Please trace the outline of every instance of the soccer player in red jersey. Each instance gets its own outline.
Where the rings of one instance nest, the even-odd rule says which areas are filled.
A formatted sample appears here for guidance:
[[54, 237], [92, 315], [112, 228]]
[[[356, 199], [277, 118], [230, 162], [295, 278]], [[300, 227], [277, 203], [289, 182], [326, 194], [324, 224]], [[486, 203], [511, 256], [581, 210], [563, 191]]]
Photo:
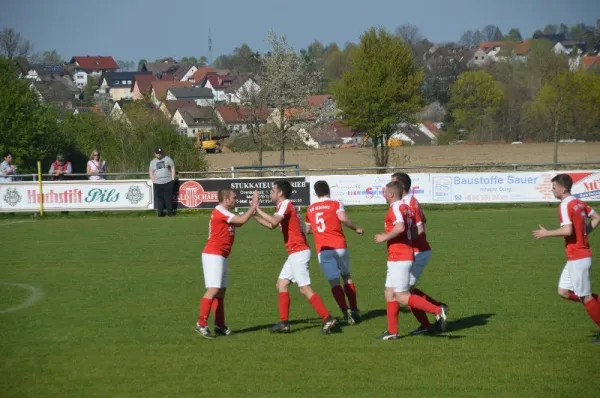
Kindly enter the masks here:
[[[411, 188], [412, 182], [410, 176], [405, 173], [399, 172], [392, 174], [392, 181], [400, 182], [405, 188], [402, 200], [408, 205], [415, 216], [417, 231], [413, 231], [414, 236], [413, 245], [415, 259], [412, 267], [410, 271], [410, 278], [409, 282], [411, 294], [416, 294], [435, 305], [442, 306], [446, 315], [448, 314], [448, 306], [438, 301], [432, 297], [426, 294], [415, 286], [430, 260], [432, 255], [431, 248], [426, 236], [425, 225], [427, 220], [419, 202], [411, 192]], [[425, 312], [414, 308], [409, 308], [421, 326], [409, 334], [413, 335], [419, 335], [433, 330], [432, 326]]]
[[[578, 302], [582, 302], [590, 318], [600, 327], [600, 303], [597, 295], [592, 293], [590, 275], [590, 271], [592, 263], [592, 254], [588, 240], [588, 234], [596, 228], [600, 222], [600, 216], [585, 203], [571, 195], [572, 179], [568, 174], [558, 174], [552, 180], [552, 191], [555, 197], [560, 200], [559, 213], [560, 228], [553, 230], [548, 230], [540, 225], [538, 230], [533, 231], [533, 236], [537, 239], [549, 237], [564, 237], [565, 242], [567, 262], [561, 274], [558, 286], [558, 294], [565, 299]], [[594, 342], [600, 343], [600, 333]], [[587, 223], [589, 217], [592, 222]]]
[[300, 291], [308, 300], [323, 321], [321, 333], [328, 334], [337, 322], [329, 313], [318, 294], [312, 291], [309, 270], [309, 265], [311, 254], [305, 235], [299, 215], [290, 198], [293, 190], [291, 184], [285, 180], [277, 180], [273, 184], [270, 196], [277, 209], [275, 215], [269, 215], [258, 207], [256, 220], [265, 227], [273, 229], [279, 226], [283, 234], [284, 242], [289, 256], [281, 271], [276, 284], [279, 294], [279, 306], [280, 322], [270, 330], [274, 333], [290, 333], [289, 315], [290, 299], [288, 289], [289, 283], [297, 283]]
[[[360, 319], [360, 313], [357, 304], [356, 289], [351, 277], [349, 259], [346, 240], [342, 226], [343, 225], [361, 235], [364, 233], [363, 229], [356, 226], [346, 214], [343, 204], [339, 201], [330, 198], [330, 187], [326, 181], [321, 180], [314, 183], [314, 190], [318, 198], [316, 202], [310, 205], [307, 210], [305, 219], [308, 233], [314, 235], [316, 249], [318, 254], [318, 259], [324, 274], [327, 278], [332, 289], [332, 293], [348, 324], [353, 324]], [[343, 289], [340, 283], [340, 275], [344, 282]], [[350, 307], [346, 303], [347, 296]]]
[[215, 315], [215, 334], [226, 336], [232, 334], [231, 330], [226, 326], [224, 310], [224, 298], [228, 282], [228, 258], [235, 238], [235, 228], [244, 225], [256, 212], [258, 205], [258, 192], [255, 191], [250, 204], [250, 208], [242, 215], [236, 215], [230, 212], [237, 206], [237, 195], [232, 189], [219, 189], [218, 194], [219, 203], [212, 212], [209, 224], [209, 233], [208, 240], [202, 252], [202, 262], [206, 291], [200, 302], [200, 313], [195, 329], [203, 338], [214, 339], [207, 324], [210, 313], [212, 308]]
[[406, 189], [400, 182], [391, 182], [386, 185], [385, 198], [389, 206], [385, 219], [385, 232], [375, 235], [375, 243], [387, 242], [387, 273], [385, 285], [385, 296], [387, 303], [387, 315], [388, 325], [387, 330], [377, 339], [386, 340], [395, 340], [400, 338], [398, 331], [398, 320], [399, 304], [434, 314], [439, 320], [441, 331], [445, 330], [446, 322], [446, 315], [443, 307], [431, 303], [419, 296], [410, 292], [410, 271], [414, 262], [413, 237], [413, 227], [415, 223], [415, 218], [409, 206], [402, 201], [402, 194]]

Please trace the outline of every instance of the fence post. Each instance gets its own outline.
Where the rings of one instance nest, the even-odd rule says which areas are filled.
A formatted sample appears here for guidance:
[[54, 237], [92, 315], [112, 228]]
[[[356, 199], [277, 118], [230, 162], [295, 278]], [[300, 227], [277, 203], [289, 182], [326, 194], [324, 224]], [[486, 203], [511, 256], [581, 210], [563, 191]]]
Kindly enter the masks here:
[[235, 166], [232, 165], [231, 168], [231, 178], [235, 178]]
[[43, 185], [42, 178], [41, 163], [39, 160], [37, 163], [38, 172], [38, 176], [39, 196], [40, 216], [41, 217], [43, 217], [44, 213], [44, 208], [43, 204], [44, 200], [43, 191]]

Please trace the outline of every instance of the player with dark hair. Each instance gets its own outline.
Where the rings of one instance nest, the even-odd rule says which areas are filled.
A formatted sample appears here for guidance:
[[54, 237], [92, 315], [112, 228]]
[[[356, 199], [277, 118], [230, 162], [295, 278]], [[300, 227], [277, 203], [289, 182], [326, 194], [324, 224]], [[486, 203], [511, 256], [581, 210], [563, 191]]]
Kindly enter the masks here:
[[270, 229], [280, 226], [288, 256], [287, 260], [284, 264], [277, 281], [276, 286], [279, 292], [279, 306], [280, 322], [270, 330], [274, 333], [287, 333], [291, 331], [289, 319], [290, 298], [288, 288], [291, 283], [297, 283], [300, 291], [308, 300], [323, 321], [321, 332], [325, 334], [329, 333], [336, 323], [335, 319], [331, 317], [321, 298], [311, 287], [309, 265], [311, 254], [298, 212], [290, 199], [293, 189], [290, 183], [285, 180], [278, 180], [273, 183], [270, 198], [277, 207], [276, 213], [271, 216], [258, 207], [255, 219], [262, 225]]
[[207, 324], [211, 309], [211, 307], [215, 315], [215, 334], [226, 336], [232, 334], [231, 330], [225, 324], [224, 299], [228, 282], [228, 258], [235, 238], [235, 228], [244, 225], [255, 213], [258, 206], [258, 191], [254, 192], [248, 211], [242, 215], [236, 215], [230, 212], [237, 206], [237, 195], [232, 189], [219, 189], [218, 194], [219, 203], [212, 212], [209, 224], [208, 239], [202, 253], [202, 262], [206, 291], [200, 302], [200, 313], [196, 326], [196, 330], [203, 338], [214, 339]]
[[[332, 293], [348, 324], [353, 324], [360, 319], [360, 312], [357, 305], [356, 288], [351, 278], [349, 258], [346, 239], [343, 230], [343, 225], [361, 235], [364, 233], [363, 229], [356, 226], [347, 215], [342, 202], [330, 198], [330, 187], [326, 181], [321, 180], [314, 183], [313, 187], [318, 199], [308, 207], [305, 217], [307, 232], [314, 235], [316, 248], [320, 265], [331, 286]], [[344, 281], [343, 288], [340, 284], [340, 275]], [[348, 298], [349, 306], [346, 302], [346, 297]]]
[[386, 201], [390, 206], [385, 218], [385, 233], [375, 234], [375, 243], [381, 243], [386, 242], [388, 255], [387, 268], [387, 274], [385, 284], [385, 296], [387, 304], [387, 315], [388, 325], [387, 330], [377, 339], [386, 340], [395, 340], [400, 338], [398, 331], [398, 319], [399, 305], [406, 306], [436, 315], [442, 331], [446, 330], [446, 316], [444, 308], [438, 305], [434, 305], [418, 295], [410, 293], [410, 272], [414, 259], [414, 253], [412, 243], [413, 228], [415, 221], [413, 213], [410, 208], [402, 199], [402, 192], [406, 189], [401, 182], [391, 182], [386, 185], [385, 194]]
[[[582, 303], [591, 319], [600, 327], [600, 303], [597, 295], [592, 293], [590, 274], [592, 262], [592, 254], [588, 240], [588, 235], [600, 224], [600, 216], [584, 202], [572, 196], [571, 191], [573, 183], [572, 178], [567, 174], [558, 174], [552, 180], [552, 191], [555, 197], [561, 201], [559, 208], [559, 216], [560, 228], [553, 230], [548, 230], [540, 225], [538, 230], [533, 231], [533, 236], [537, 239], [549, 237], [563, 237], [565, 241], [566, 255], [567, 261], [561, 274], [558, 286], [558, 294], [565, 299]], [[600, 332], [594, 342], [600, 343]], [[586, 219], [591, 219], [589, 225]]]
[[[402, 199], [409, 207], [415, 216], [417, 230], [413, 237], [413, 246], [415, 257], [413, 265], [410, 272], [410, 292], [424, 298], [434, 305], [443, 306], [446, 316], [448, 313], [448, 306], [438, 301], [432, 297], [426, 294], [415, 286], [420, 277], [430, 261], [432, 254], [431, 247], [427, 239], [425, 225], [427, 220], [420, 204], [416, 198], [411, 192], [412, 180], [408, 174], [402, 172], [392, 173], [392, 181], [400, 182], [404, 188], [402, 195]], [[419, 335], [433, 330], [432, 326], [425, 312], [414, 308], [409, 308], [421, 326], [410, 333], [412, 335]]]

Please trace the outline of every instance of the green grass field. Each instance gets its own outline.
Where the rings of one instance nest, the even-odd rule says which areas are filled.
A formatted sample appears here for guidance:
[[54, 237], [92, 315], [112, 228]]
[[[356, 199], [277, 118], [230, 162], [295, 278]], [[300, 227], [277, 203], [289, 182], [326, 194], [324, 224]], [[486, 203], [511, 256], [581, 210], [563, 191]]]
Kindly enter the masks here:
[[[445, 335], [409, 337], [396, 341], [379, 341], [375, 339], [386, 327], [383, 285], [385, 274], [385, 247], [373, 243], [372, 235], [382, 229], [385, 209], [350, 209], [350, 216], [368, 231], [365, 237], [348, 234], [353, 273], [365, 322], [326, 336], [319, 334], [320, 320], [295, 287], [292, 291], [292, 335], [271, 335], [267, 330], [278, 318], [275, 280], [286, 257], [280, 232], [266, 230], [254, 222], [238, 230], [230, 264], [230, 283], [226, 304], [227, 323], [237, 334], [210, 341], [202, 339], [193, 329], [198, 313], [198, 303], [204, 288], [199, 256], [207, 234], [208, 214], [197, 214], [168, 219], [152, 217], [58, 217], [36, 220], [1, 218], [0, 319], [0, 396], [269, 396], [485, 396], [597, 396], [600, 389], [600, 345], [588, 343], [596, 329], [581, 305], [559, 299], [555, 290], [565, 257], [561, 239], [534, 241], [530, 232], [539, 224], [556, 227], [557, 209], [539, 206], [507, 209], [459, 209], [429, 210], [427, 227], [435, 255], [418, 286], [450, 305], [449, 330]], [[313, 254], [311, 273], [314, 287], [334, 315], [340, 315]], [[410, 313], [400, 314], [400, 331], [404, 335], [418, 325]], [[30, 292], [26, 286], [37, 288], [43, 295], [39, 301], [25, 309]], [[600, 233], [592, 234], [591, 245], [600, 248]], [[595, 291], [600, 290], [598, 272], [592, 275]]]

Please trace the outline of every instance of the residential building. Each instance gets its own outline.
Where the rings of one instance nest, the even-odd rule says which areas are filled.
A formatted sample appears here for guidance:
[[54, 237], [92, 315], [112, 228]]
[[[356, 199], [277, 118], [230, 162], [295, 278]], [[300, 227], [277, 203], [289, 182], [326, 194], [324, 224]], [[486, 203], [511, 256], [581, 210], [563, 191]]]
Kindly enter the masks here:
[[171, 87], [167, 89], [166, 100], [194, 100], [198, 106], [213, 106], [213, 93], [210, 89], [203, 87]]
[[252, 75], [237, 75], [232, 78], [231, 86], [225, 90], [225, 102], [239, 104], [250, 100], [260, 93], [261, 88]]
[[139, 72], [149, 72], [155, 75], [161, 81], [163, 77], [172, 76], [175, 81], [187, 81], [196, 73], [198, 69], [195, 65], [185, 64], [178, 64], [171, 59], [165, 59], [164, 62], [152, 63], [145, 63], [139, 66]]
[[231, 93], [230, 89], [232, 88], [233, 81], [233, 77], [226, 75], [221, 75], [207, 74], [201, 83], [201, 87], [205, 87], [210, 89], [213, 93], [214, 101], [218, 103], [223, 103], [227, 102], [228, 96], [227, 94]]
[[20, 77], [28, 80], [37, 81], [41, 81], [45, 78], [52, 76], [64, 76], [65, 74], [64, 65], [60, 64], [32, 64], [21, 73]]
[[157, 79], [155, 75], [151, 73], [146, 74], [145, 72], [139, 72], [134, 75], [133, 80], [133, 84], [131, 88], [131, 98], [135, 100], [140, 100], [147, 96], [149, 96], [152, 88], [152, 81], [156, 81]]
[[87, 114], [91, 113], [102, 116], [107, 116], [106, 111], [100, 106], [94, 106], [90, 107], [76, 107], [74, 111], [73, 110], [73, 115], [83, 114]]
[[36, 92], [42, 102], [53, 104], [59, 108], [72, 109], [80, 105], [83, 96], [81, 91], [68, 76], [49, 75], [43, 78], [45, 79], [39, 81], [33, 80], [31, 83], [30, 88]]
[[180, 108], [191, 108], [197, 106], [196, 102], [193, 100], [166, 100], [161, 102], [159, 109], [167, 118], [167, 119], [171, 120], [176, 110]]
[[[97, 93], [107, 96], [113, 101], [118, 101], [122, 99], [133, 99], [132, 87], [137, 72], [106, 72], [101, 76], [100, 83]], [[150, 73], [146, 72], [146, 75], [152, 76]]]
[[87, 84], [88, 79], [88, 75], [98, 78], [105, 72], [116, 71], [120, 68], [112, 56], [73, 56], [66, 68], [70, 72], [77, 87], [82, 88]]
[[151, 82], [150, 98], [154, 103], [157, 107], [161, 101], [167, 100], [167, 92], [170, 88], [179, 87], [186, 87], [188, 88], [193, 87], [193, 83], [189, 82], [157, 80]]
[[270, 112], [267, 107], [259, 108], [247, 108], [242, 106], [229, 104], [230, 105], [217, 105], [215, 109], [216, 116], [232, 136], [241, 133], [247, 133], [252, 126], [261, 126], [266, 124]]
[[435, 137], [432, 138], [429, 134], [422, 131], [416, 126], [409, 124], [403, 123], [398, 125], [398, 130], [390, 137], [393, 138], [399, 139], [404, 142], [411, 145], [433, 145], [436, 141]]
[[188, 81], [199, 84], [201, 84], [206, 76], [210, 74], [212, 74], [217, 75], [217, 71], [213, 68], [211, 67], [205, 66], [197, 69], [195, 73], [188, 79]]
[[195, 107], [184, 108], [180, 108], [176, 110], [171, 120], [172, 124], [176, 125], [178, 134], [185, 135], [191, 138], [195, 137], [197, 133], [209, 131], [214, 132], [215, 130], [215, 116], [211, 107], [205, 107], [193, 106]]

